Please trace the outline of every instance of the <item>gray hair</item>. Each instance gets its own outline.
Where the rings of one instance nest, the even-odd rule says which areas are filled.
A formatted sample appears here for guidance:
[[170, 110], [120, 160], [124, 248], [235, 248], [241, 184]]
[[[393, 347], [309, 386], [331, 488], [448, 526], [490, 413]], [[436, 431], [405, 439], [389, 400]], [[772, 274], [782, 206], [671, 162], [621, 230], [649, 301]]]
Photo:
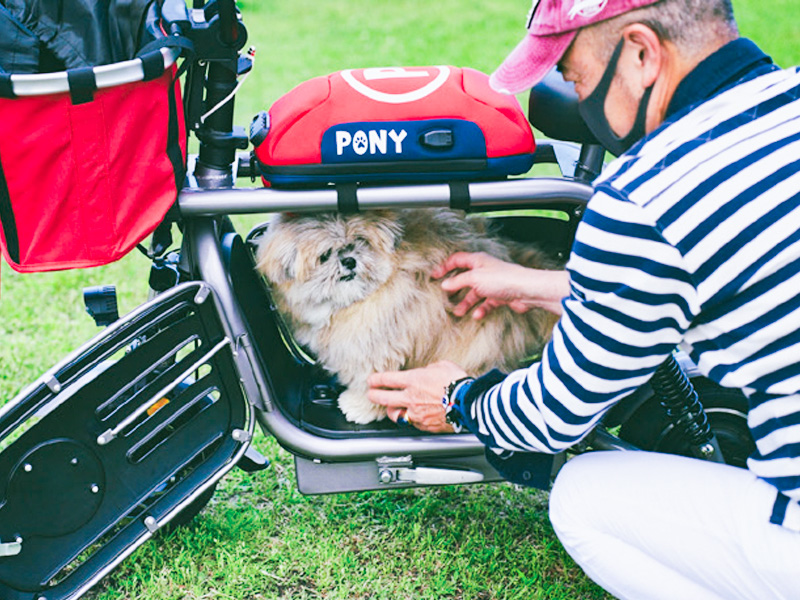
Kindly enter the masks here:
[[608, 61], [620, 37], [623, 28], [633, 23], [641, 23], [652, 29], [658, 36], [662, 42], [667, 41], [675, 45], [679, 52], [686, 57], [702, 57], [708, 53], [708, 49], [738, 37], [738, 30], [734, 16], [731, 0], [661, 0], [655, 4], [631, 11], [586, 28], [597, 38], [597, 54], [600, 59]]

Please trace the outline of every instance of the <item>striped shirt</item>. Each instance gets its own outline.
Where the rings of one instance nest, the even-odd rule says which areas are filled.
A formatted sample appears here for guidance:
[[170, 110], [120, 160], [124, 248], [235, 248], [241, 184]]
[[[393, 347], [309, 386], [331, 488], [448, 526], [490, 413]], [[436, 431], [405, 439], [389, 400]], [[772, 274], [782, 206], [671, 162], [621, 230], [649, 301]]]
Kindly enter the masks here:
[[[780, 70], [755, 58], [765, 56], [748, 39], [730, 43], [706, 61], [716, 66], [715, 76], [701, 62], [692, 81], [728, 77], [727, 85], [697, 98], [680, 89], [683, 106], [671, 113], [663, 125], [614, 162], [602, 173], [578, 230], [568, 266], [572, 287], [561, 318], [539, 364], [512, 373], [483, 393], [466, 391], [460, 407], [469, 427], [490, 447], [551, 453], [569, 448], [588, 433], [608, 408], [646, 382], [676, 346], [688, 353], [703, 374], [727, 387], [741, 388], [749, 400], [748, 423], [758, 450], [748, 461], [748, 469], [780, 490], [772, 521], [800, 531], [800, 232], [800, 69]], [[742, 53], [750, 60], [750, 69], [730, 81], [730, 73], [742, 68]]]

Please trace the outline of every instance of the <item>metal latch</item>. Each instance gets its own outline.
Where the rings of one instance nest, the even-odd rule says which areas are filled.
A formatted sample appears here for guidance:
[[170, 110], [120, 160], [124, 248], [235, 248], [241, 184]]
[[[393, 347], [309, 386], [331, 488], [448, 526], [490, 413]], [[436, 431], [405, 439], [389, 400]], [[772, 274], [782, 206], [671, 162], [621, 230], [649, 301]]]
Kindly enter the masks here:
[[456, 468], [428, 467], [414, 466], [411, 456], [402, 457], [383, 457], [378, 460], [378, 481], [383, 484], [404, 484], [409, 483], [421, 485], [447, 485], [475, 483], [485, 480], [483, 473], [465, 469]]
[[22, 545], [22, 538], [18, 538], [13, 542], [0, 543], [0, 558], [3, 557], [15, 556], [21, 553]]

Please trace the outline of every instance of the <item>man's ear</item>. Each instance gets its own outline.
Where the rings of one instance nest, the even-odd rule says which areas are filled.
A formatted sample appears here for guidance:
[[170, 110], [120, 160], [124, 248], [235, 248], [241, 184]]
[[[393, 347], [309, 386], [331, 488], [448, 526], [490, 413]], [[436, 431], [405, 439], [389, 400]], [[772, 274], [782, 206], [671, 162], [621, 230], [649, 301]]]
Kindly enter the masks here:
[[661, 40], [656, 32], [648, 26], [641, 23], [633, 23], [623, 29], [622, 35], [625, 42], [629, 47], [629, 51], [633, 51], [633, 59], [634, 65], [640, 74], [642, 88], [646, 89], [654, 84], [658, 77], [664, 64], [665, 53]]

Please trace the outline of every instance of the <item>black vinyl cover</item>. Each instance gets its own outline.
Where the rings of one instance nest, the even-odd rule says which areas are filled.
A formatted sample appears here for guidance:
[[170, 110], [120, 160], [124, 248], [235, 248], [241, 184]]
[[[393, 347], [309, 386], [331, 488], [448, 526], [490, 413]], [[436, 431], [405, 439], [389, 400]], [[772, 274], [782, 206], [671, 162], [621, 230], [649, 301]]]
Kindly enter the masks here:
[[38, 73], [114, 63], [134, 58], [138, 49], [150, 39], [143, 39], [144, 19], [151, 0], [0, 0], [0, 70], [10, 73]]

